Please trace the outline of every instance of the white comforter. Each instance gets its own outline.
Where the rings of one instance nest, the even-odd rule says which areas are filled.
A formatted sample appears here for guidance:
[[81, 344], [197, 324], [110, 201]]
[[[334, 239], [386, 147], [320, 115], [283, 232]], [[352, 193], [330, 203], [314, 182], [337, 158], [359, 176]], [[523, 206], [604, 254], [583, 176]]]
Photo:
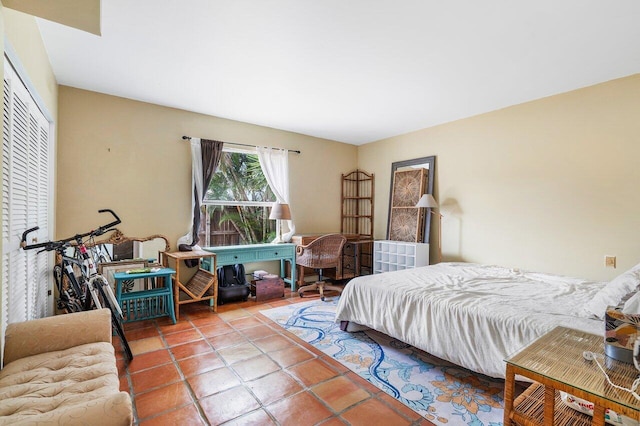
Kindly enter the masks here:
[[453, 363], [489, 376], [505, 378], [504, 359], [553, 328], [560, 325], [600, 335], [604, 335], [604, 322], [589, 318], [583, 307], [605, 283], [491, 266], [463, 263], [441, 263], [436, 265], [400, 271], [357, 277], [347, 284], [339, 300], [336, 321], [346, 320], [370, 327]]

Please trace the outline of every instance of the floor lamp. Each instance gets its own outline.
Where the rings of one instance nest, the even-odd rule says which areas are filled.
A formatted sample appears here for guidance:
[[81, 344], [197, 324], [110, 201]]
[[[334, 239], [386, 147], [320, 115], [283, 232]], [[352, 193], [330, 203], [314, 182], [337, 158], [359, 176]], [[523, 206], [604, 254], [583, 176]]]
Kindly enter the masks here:
[[279, 238], [278, 243], [284, 243], [282, 236], [282, 225], [281, 220], [291, 220], [291, 216], [290, 209], [288, 204], [281, 203], [275, 202], [277, 203], [273, 203], [269, 217], [269, 219], [273, 219], [277, 220], [277, 227], [279, 231]]
[[415, 207], [422, 208], [428, 208], [431, 214], [438, 215], [438, 262], [439, 264], [442, 260], [441, 237], [441, 222], [442, 214], [434, 212], [434, 209], [440, 208], [437, 202], [431, 194], [424, 194], [417, 203]]

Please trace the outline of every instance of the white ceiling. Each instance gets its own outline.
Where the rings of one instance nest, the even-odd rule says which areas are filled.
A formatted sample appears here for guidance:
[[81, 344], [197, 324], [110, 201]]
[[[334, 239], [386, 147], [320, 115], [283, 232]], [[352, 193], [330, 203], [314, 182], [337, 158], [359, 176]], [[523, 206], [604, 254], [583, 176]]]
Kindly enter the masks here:
[[102, 0], [102, 37], [38, 18], [43, 38], [55, 74], [60, 84], [358, 145], [640, 72], [640, 1], [636, 0], [297, 0]]

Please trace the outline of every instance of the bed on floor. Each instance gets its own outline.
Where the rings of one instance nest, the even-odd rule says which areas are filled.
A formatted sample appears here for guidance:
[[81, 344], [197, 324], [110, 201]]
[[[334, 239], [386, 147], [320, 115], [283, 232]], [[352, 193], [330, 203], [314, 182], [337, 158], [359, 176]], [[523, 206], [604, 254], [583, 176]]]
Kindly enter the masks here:
[[499, 378], [505, 377], [505, 358], [557, 326], [569, 327], [604, 336], [604, 325], [602, 318], [608, 305], [617, 305], [623, 297], [638, 286], [637, 272], [630, 279], [628, 271], [609, 283], [588, 281], [581, 279], [493, 266], [464, 263], [441, 263], [436, 265], [353, 278], [345, 287], [337, 305], [336, 321], [346, 321], [372, 328], [436, 356], [476, 372]]

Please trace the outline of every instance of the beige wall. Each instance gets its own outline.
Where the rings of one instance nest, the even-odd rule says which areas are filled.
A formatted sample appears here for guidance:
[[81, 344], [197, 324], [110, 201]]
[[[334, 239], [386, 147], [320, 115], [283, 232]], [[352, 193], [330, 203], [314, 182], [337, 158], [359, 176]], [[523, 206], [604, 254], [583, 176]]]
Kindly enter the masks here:
[[30, 80], [55, 122], [58, 107], [57, 98], [58, 85], [52, 70], [35, 18], [31, 16], [8, 8], [4, 8], [5, 36], [18, 57]]
[[64, 25], [74, 27], [98, 35], [101, 33], [100, 29], [101, 25], [100, 14], [100, 0], [49, 0], [45, 1], [37, 0], [3, 0], [5, 6], [34, 16], [38, 16]]
[[[358, 167], [376, 174], [376, 238], [385, 238], [391, 162], [436, 154], [436, 197], [442, 203], [444, 259], [490, 263], [606, 280], [639, 262], [640, 196], [635, 187], [640, 173], [637, 168], [640, 100], [640, 79], [638, 75], [357, 147], [291, 133], [64, 87], [57, 87], [34, 18], [2, 7], [3, 32], [55, 120], [59, 115], [57, 172], [56, 236], [63, 237], [101, 222], [97, 209], [111, 207], [123, 217], [122, 231], [135, 236], [163, 232], [173, 243], [188, 227], [190, 172], [188, 144], [179, 139], [184, 134], [244, 143], [301, 149], [302, 155], [290, 155], [292, 207], [299, 233], [326, 232], [339, 229], [340, 174]], [[617, 255], [618, 269], [604, 269], [604, 254]]]
[[64, 237], [100, 224], [103, 220], [96, 210], [110, 207], [119, 214], [123, 222], [119, 227], [126, 235], [139, 236], [160, 233], [168, 236], [174, 249], [178, 237], [187, 232], [190, 220], [191, 172], [189, 143], [180, 139], [184, 135], [248, 144], [255, 144], [301, 150], [303, 154], [289, 154], [291, 206], [298, 233], [322, 232], [340, 230], [340, 175], [355, 168], [358, 147], [248, 124], [61, 86], [59, 90], [59, 114], [57, 236]]
[[[640, 168], [637, 163], [640, 156], [640, 74], [629, 77], [365, 145], [358, 148], [359, 168], [376, 173], [376, 238], [383, 238], [386, 228], [391, 162], [432, 155], [436, 156], [435, 194], [442, 206], [443, 219], [442, 228], [444, 260], [489, 263], [588, 278], [607, 280], [640, 262]], [[617, 255], [618, 266], [616, 270], [604, 267], [604, 255]], [[432, 227], [432, 241], [437, 243], [437, 229]], [[436, 245], [432, 245], [431, 260], [435, 259]]]

